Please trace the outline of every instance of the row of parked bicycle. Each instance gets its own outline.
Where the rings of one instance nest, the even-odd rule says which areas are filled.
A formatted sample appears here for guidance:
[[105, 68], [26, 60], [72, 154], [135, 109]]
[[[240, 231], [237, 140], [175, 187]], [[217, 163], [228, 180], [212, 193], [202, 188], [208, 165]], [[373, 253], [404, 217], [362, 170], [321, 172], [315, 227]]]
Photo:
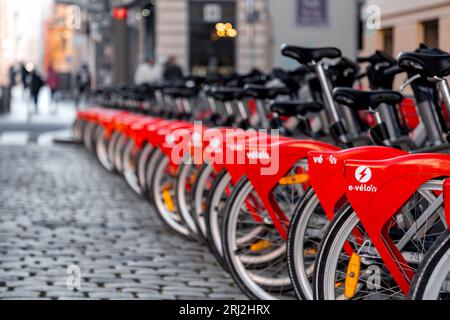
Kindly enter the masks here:
[[[73, 133], [108, 171], [121, 173], [132, 189], [149, 200], [161, 221], [176, 234], [205, 243], [246, 295], [256, 299], [447, 299], [450, 287], [450, 156], [445, 154], [449, 147], [447, 134], [449, 130], [450, 92], [445, 76], [450, 75], [450, 54], [423, 44], [413, 52], [403, 52], [395, 59], [380, 51], [354, 62], [342, 56], [338, 48], [306, 48], [284, 45], [281, 52], [301, 65], [294, 71], [276, 69], [268, 75], [255, 71], [245, 75], [190, 77], [177, 82], [101, 89], [95, 94], [97, 106], [79, 111]], [[401, 89], [411, 86], [413, 100], [392, 89], [396, 74], [406, 74], [406, 79]], [[353, 89], [363, 81], [370, 85], [370, 91]]]

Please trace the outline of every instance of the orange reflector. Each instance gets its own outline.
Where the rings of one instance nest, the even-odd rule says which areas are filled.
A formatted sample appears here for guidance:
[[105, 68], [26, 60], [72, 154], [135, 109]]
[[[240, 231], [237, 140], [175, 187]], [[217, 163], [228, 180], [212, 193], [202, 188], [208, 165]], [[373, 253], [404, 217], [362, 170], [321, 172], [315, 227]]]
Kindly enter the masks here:
[[295, 175], [290, 175], [282, 178], [279, 180], [279, 184], [282, 185], [286, 185], [299, 184], [303, 183], [308, 182], [309, 178], [309, 175], [307, 174], [293, 174]]
[[345, 298], [350, 299], [354, 296], [357, 290], [360, 272], [361, 259], [359, 255], [355, 253], [353, 253], [350, 259], [347, 270], [346, 274], [345, 283], [345, 289], [344, 294]]
[[274, 244], [270, 241], [266, 240], [261, 240], [251, 245], [250, 248], [251, 251], [260, 251], [271, 247]]
[[166, 190], [167, 191], [163, 191], [162, 197], [163, 195], [163, 200], [168, 211], [172, 212], [176, 210], [175, 209], [171, 194], [170, 195], [170, 191]]
[[175, 211], [175, 207], [170, 190], [172, 188], [172, 184], [170, 183], [163, 186], [163, 189], [162, 194], [163, 200], [168, 211], [172, 212]]
[[309, 249], [304, 250], [304, 256], [313, 255], [317, 254], [317, 249], [313, 248], [309, 248]]

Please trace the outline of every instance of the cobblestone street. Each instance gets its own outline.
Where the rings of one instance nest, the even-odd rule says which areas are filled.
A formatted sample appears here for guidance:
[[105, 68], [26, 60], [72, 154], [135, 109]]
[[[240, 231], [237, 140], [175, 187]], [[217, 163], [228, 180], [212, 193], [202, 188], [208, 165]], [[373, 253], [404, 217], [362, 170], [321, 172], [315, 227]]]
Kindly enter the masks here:
[[[134, 194], [120, 177], [106, 172], [84, 149], [75, 145], [63, 145], [43, 146], [29, 144], [22, 146], [0, 146], [0, 298], [8, 299], [223, 299], [244, 298], [229, 276], [218, 265], [208, 250], [198, 243], [189, 242], [168, 233], [152, 213], [150, 205]], [[67, 268], [71, 265], [79, 266], [81, 273], [80, 291], [68, 290], [67, 281], [69, 276]]]

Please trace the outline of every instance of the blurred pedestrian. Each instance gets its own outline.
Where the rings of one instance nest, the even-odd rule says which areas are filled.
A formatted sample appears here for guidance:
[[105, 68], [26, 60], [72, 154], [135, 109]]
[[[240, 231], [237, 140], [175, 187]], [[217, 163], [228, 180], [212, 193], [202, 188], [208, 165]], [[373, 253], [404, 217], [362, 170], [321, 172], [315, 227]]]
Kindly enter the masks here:
[[13, 63], [13, 65], [11, 65], [8, 71], [9, 83], [9, 88], [11, 89], [15, 86], [16, 82], [16, 67]]
[[148, 84], [159, 81], [160, 80], [162, 73], [161, 66], [153, 59], [151, 58], [146, 61], [140, 64], [139, 65], [135, 73], [134, 80], [135, 84], [139, 85], [144, 84]]
[[42, 78], [37, 71], [35, 69], [30, 72], [29, 77], [29, 85], [31, 96], [33, 100], [35, 107], [35, 113], [37, 114], [39, 111], [38, 106], [39, 98], [39, 94], [41, 89], [44, 85], [44, 82]]
[[20, 64], [20, 76], [23, 87], [25, 90], [28, 86], [28, 80], [29, 72], [26, 67], [24, 63], [22, 61]]
[[22, 98], [25, 102], [26, 101], [29, 99], [29, 71], [26, 66], [24, 62], [21, 62], [19, 66], [19, 70], [18, 72], [20, 76], [20, 81], [22, 84]]
[[46, 83], [49, 88], [51, 92], [51, 103], [54, 107], [52, 112], [55, 113], [57, 112], [57, 104], [56, 106], [57, 100], [57, 96], [59, 88], [59, 77], [57, 73], [54, 70], [52, 66], [49, 66], [47, 70], [47, 76]]
[[89, 94], [91, 83], [91, 78], [88, 66], [87, 64], [86, 64], [81, 65], [81, 66], [77, 72], [75, 80], [75, 88], [76, 90], [75, 95], [75, 99], [76, 107], [78, 110], [81, 100], [83, 99], [84, 101], [87, 100]]
[[165, 66], [163, 74], [164, 79], [168, 81], [172, 81], [177, 80], [183, 77], [183, 72], [180, 66], [177, 64], [175, 56], [170, 56]]

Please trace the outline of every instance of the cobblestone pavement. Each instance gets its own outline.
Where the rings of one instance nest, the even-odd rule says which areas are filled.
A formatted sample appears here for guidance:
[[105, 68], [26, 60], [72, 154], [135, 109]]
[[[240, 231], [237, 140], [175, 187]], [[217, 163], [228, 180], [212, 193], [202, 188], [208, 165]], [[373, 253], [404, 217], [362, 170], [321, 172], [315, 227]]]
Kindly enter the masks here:
[[[168, 233], [152, 213], [149, 205], [134, 194], [120, 177], [108, 173], [83, 148], [72, 145], [62, 145], [48, 146], [28, 145], [24, 146], [0, 146], [0, 298], [7, 299], [210, 299], [244, 298], [231, 279], [215, 262], [213, 256], [200, 244], [183, 240]], [[81, 273], [81, 287], [78, 292], [69, 290], [66, 282], [74, 279], [67, 272], [70, 265], [79, 266]]]

